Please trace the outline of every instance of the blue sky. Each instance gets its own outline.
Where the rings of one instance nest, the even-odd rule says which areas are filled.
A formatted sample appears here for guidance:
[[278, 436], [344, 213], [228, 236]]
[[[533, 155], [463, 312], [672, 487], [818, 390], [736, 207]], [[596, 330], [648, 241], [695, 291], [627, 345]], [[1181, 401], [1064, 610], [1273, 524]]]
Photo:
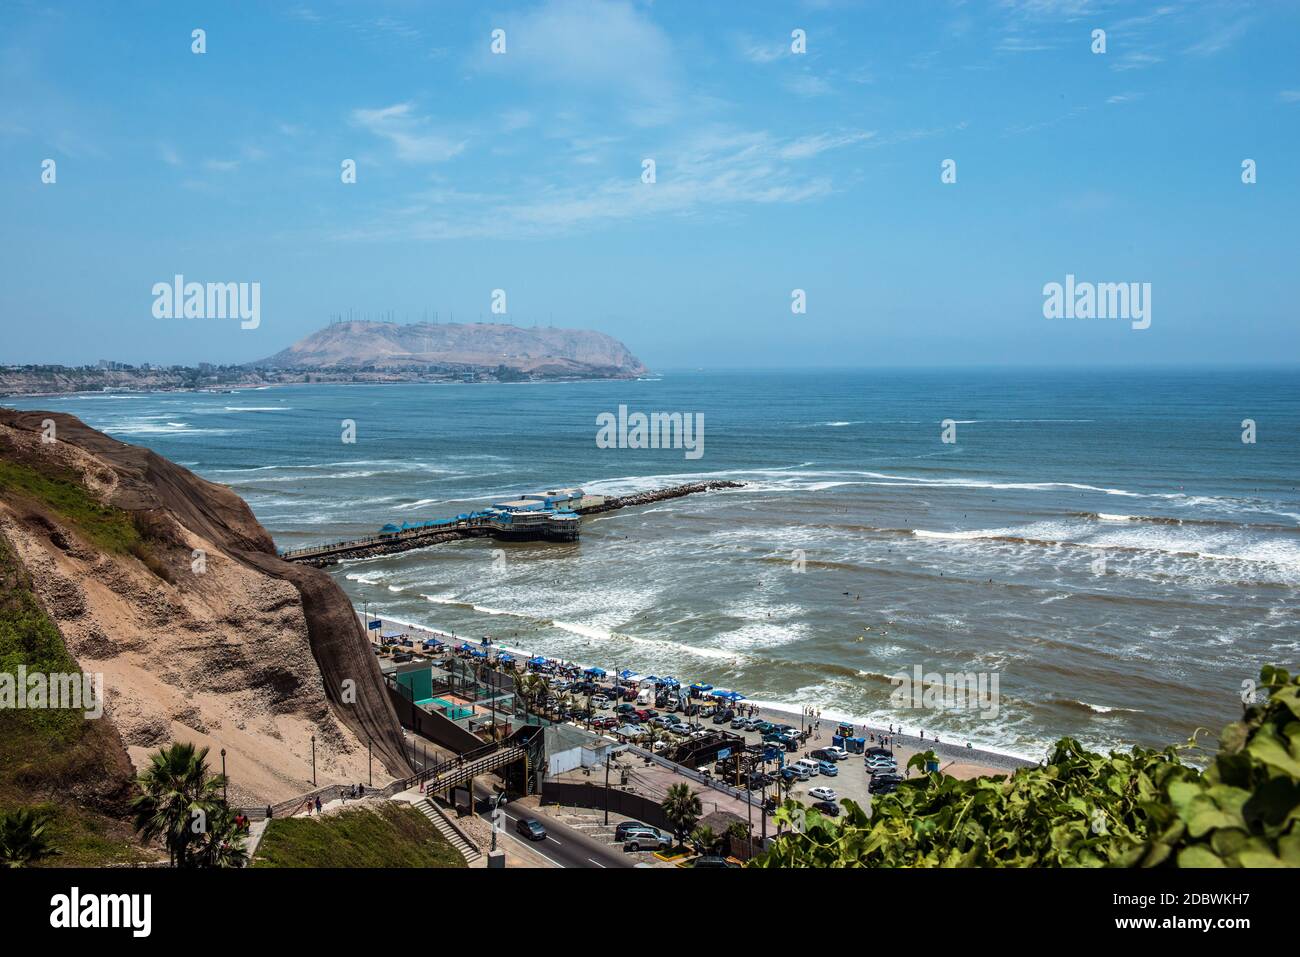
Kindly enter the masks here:
[[[1094, 0], [729, 2], [554, 0], [540, 2], [40, 3], [6, 0], [0, 13], [0, 362], [245, 361], [272, 354], [341, 312], [488, 320], [491, 290], [506, 289], [509, 321], [595, 328], [620, 338], [652, 367], [1293, 363], [1300, 352], [1296, 310], [1297, 130], [1300, 126], [1300, 13], [1292, 2], [1119, 3]], [[189, 280], [261, 282], [262, 322], [254, 331], [220, 320], [156, 320], [150, 288], [179, 272]], [[1070, 273], [1085, 281], [1152, 283], [1152, 324], [1044, 319], [1042, 287]], [[342, 160], [357, 161], [357, 184], [340, 183]], [[791, 314], [794, 288], [807, 290], [808, 313]], [[207, 31], [207, 53], [191, 53], [192, 29]], [[41, 184], [43, 159], [57, 161], [57, 183]], [[940, 183], [943, 160], [957, 161], [957, 183]], [[1258, 183], [1240, 182], [1245, 158], [1257, 161]], [[640, 182], [644, 158], [656, 160], [657, 183]], [[490, 52], [492, 30], [505, 29], [506, 54]], [[793, 29], [806, 30], [807, 53], [790, 51]], [[1106, 53], [1092, 53], [1092, 30], [1106, 30]]]

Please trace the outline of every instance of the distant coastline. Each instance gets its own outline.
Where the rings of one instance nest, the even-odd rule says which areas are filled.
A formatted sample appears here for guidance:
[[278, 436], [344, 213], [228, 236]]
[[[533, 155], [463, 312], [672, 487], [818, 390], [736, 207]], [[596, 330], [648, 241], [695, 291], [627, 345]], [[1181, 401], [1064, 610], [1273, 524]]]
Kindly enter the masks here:
[[293, 385], [381, 385], [403, 383], [450, 384], [574, 382], [634, 379], [642, 377], [623, 375], [542, 375], [509, 371], [504, 374], [488, 369], [452, 373], [422, 372], [411, 370], [250, 370], [244, 366], [213, 367], [206, 371], [199, 367], [171, 366], [165, 368], [125, 366], [109, 370], [96, 366], [29, 365], [25, 366], [0, 366], [0, 397], [50, 397], [123, 393], [143, 395], [173, 393], [224, 393]]

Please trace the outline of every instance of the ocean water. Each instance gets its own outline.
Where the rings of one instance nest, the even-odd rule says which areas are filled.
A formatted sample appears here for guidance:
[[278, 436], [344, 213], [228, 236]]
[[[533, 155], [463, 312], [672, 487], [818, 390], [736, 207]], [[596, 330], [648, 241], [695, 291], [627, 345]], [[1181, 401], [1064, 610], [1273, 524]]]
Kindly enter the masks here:
[[[588, 517], [578, 544], [462, 542], [337, 566], [330, 571], [354, 600], [388, 616], [578, 662], [706, 681], [766, 701], [903, 726], [1037, 758], [1061, 734], [1104, 748], [1182, 742], [1200, 726], [1216, 730], [1239, 713], [1242, 687], [1266, 661], [1295, 667], [1300, 658], [1300, 375], [1287, 372], [822, 372], [667, 373], [643, 381], [500, 385], [298, 386], [217, 394], [113, 395], [3, 400], [18, 407], [64, 410], [123, 440], [145, 445], [242, 494], [282, 548], [368, 534], [386, 523], [446, 517], [524, 491], [571, 485], [614, 494], [710, 477], [745, 481], [747, 487]], [[630, 410], [704, 414], [704, 455], [693, 461], [680, 449], [598, 449], [596, 415]], [[891, 675], [918, 667], [928, 672], [997, 675], [998, 709], [904, 710], [890, 703]], [[1257, 443], [1242, 443], [1243, 419], [1256, 422]], [[341, 442], [344, 419], [356, 422], [356, 444]], [[944, 419], [955, 420], [956, 442], [940, 441]]]

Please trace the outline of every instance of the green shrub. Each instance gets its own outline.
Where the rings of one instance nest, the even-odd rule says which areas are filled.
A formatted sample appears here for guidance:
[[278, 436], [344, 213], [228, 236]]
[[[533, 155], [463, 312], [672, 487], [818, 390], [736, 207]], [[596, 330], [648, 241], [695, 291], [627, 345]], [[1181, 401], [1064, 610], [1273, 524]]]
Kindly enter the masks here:
[[[787, 800], [776, 816], [779, 826], [793, 828], [750, 865], [762, 867], [1153, 867], [1300, 867], [1300, 677], [1269, 665], [1260, 674], [1261, 701], [1246, 707], [1242, 720], [1227, 726], [1205, 771], [1182, 762], [1179, 751], [1200, 750], [1196, 738], [1183, 747], [1101, 755], [1087, 751], [1072, 739], [1061, 739], [1045, 766], [1019, 769], [1013, 775], [959, 780], [932, 771], [903, 783], [895, 793], [875, 799], [871, 818], [853, 801], [844, 801], [845, 814], [837, 820]], [[932, 753], [913, 756], [908, 768], [924, 768]]]

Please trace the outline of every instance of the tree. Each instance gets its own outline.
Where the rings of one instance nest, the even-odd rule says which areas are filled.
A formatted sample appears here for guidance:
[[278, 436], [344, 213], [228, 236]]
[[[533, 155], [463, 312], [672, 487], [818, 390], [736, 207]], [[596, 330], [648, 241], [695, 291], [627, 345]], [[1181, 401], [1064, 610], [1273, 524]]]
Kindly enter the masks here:
[[729, 841], [731, 851], [735, 853], [737, 845], [748, 846], [749, 837], [750, 835], [749, 828], [744, 822], [738, 821], [732, 821], [728, 826], [725, 833]]
[[210, 773], [206, 762], [207, 746], [198, 751], [192, 743], [176, 743], [152, 755], [150, 765], [136, 780], [140, 791], [131, 803], [135, 826], [145, 839], [164, 838], [173, 867], [187, 867], [198, 863], [192, 857], [193, 845], [200, 844], [225, 804], [219, 798], [226, 779]]
[[698, 796], [690, 788], [688, 784], [671, 785], [661, 806], [679, 845], [684, 844], [686, 836], [694, 829], [696, 823], [702, 814], [702, 805]]
[[245, 834], [235, 821], [235, 812], [224, 802], [218, 802], [214, 811], [208, 818], [206, 831], [200, 836], [193, 851], [194, 860], [199, 866], [214, 868], [236, 868], [245, 866], [248, 860]]
[[1300, 677], [1268, 665], [1262, 670], [1256, 698], [1246, 705], [1242, 720], [1226, 726], [1204, 772], [1181, 761], [1180, 751], [1202, 751], [1198, 734], [1184, 746], [1095, 754], [1066, 737], [1057, 743], [1046, 765], [1019, 769], [1014, 774], [961, 781], [923, 769], [933, 753], [914, 756], [908, 766], [922, 768], [922, 775], [902, 783], [895, 793], [876, 797], [871, 818], [852, 801], [843, 801], [844, 815], [837, 820], [789, 801], [777, 813], [777, 821], [795, 826], [753, 863], [761, 867], [1071, 867], [1300, 867]]
[[711, 854], [716, 852], [722, 839], [707, 825], [700, 825], [691, 832], [690, 839], [699, 854]]
[[0, 811], [0, 866], [14, 869], [31, 865], [60, 853], [53, 848], [45, 834], [49, 821], [48, 816], [37, 813], [29, 809], [20, 808], [9, 812]]

